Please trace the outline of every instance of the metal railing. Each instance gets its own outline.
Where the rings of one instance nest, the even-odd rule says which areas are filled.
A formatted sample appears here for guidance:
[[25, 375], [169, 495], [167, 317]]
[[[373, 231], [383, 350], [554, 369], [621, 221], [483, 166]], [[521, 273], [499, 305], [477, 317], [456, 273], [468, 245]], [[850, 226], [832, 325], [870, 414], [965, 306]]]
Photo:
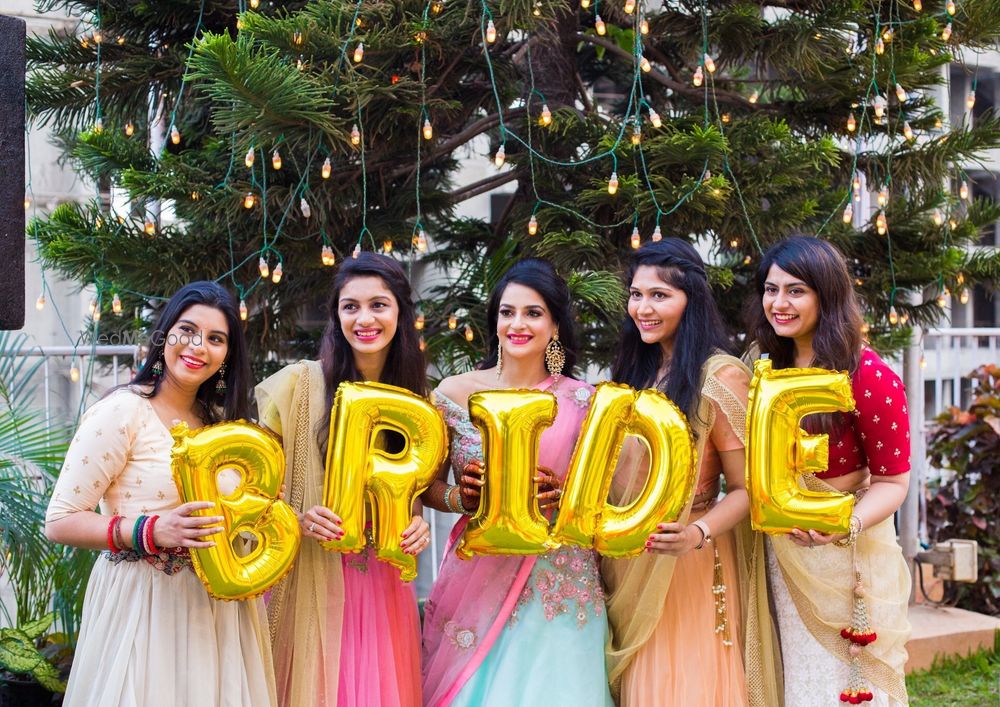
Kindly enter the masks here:
[[925, 331], [923, 339], [923, 356], [920, 364], [925, 404], [922, 412], [925, 423], [950, 406], [966, 407], [970, 402], [971, 381], [966, 376], [977, 367], [990, 363], [1000, 363], [1000, 328], [946, 328]]

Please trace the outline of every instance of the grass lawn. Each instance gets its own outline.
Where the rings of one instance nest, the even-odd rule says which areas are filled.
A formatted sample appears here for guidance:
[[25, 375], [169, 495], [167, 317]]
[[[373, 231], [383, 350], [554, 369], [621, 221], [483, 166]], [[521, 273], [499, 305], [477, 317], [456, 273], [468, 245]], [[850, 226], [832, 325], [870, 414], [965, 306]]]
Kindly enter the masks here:
[[951, 659], [938, 663], [931, 670], [908, 674], [906, 681], [912, 707], [947, 707], [951, 706], [974, 707], [1000, 707], [1000, 633], [996, 642], [993, 651], [982, 651], [962, 659]]

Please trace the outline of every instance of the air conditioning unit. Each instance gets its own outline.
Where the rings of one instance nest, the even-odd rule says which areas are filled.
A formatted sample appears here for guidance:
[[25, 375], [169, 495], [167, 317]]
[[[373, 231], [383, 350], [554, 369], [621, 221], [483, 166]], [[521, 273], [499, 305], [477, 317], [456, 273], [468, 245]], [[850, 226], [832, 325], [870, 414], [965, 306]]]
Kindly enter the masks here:
[[933, 565], [933, 576], [947, 581], [975, 583], [978, 578], [978, 544], [975, 540], [959, 539], [953, 539], [935, 544], [931, 549], [917, 554], [916, 558], [919, 562]]

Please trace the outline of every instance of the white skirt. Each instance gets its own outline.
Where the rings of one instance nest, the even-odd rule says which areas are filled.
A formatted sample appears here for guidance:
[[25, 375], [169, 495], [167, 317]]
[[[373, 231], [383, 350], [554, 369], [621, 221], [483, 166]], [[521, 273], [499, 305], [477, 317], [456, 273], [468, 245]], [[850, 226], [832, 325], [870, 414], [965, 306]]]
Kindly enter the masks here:
[[103, 552], [95, 565], [87, 586], [80, 634], [64, 703], [65, 707], [91, 706], [147, 707], [151, 705], [173, 706], [270, 707], [276, 704], [272, 666], [261, 600], [227, 602], [211, 598], [193, 571], [187, 567], [170, 576], [144, 561], [112, 563]]

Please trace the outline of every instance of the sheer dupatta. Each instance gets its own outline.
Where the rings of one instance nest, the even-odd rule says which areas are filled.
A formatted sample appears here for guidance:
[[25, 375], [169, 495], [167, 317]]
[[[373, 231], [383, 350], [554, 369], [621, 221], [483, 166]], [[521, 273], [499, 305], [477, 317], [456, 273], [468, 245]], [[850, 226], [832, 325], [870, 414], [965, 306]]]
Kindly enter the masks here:
[[[606, 652], [612, 694], [617, 698], [620, 693], [622, 677], [638, 651], [651, 637], [659, 621], [677, 559], [668, 555], [644, 553], [632, 559], [603, 559], [601, 568], [607, 596], [607, 607], [611, 633]], [[744, 621], [741, 639], [744, 649], [750, 705], [770, 706], [780, 704], [780, 650], [771, 623], [767, 605], [766, 574], [762, 537], [750, 532], [748, 522], [744, 521], [733, 531], [736, 538]], [[708, 359], [702, 368], [702, 391], [694, 419], [689, 420], [695, 434], [697, 459], [702, 460], [706, 442], [719, 412], [724, 415], [738, 438], [745, 443], [746, 433], [746, 404], [724, 384], [717, 374], [724, 366], [735, 366], [746, 371], [746, 365], [732, 356], [717, 354]], [[612, 489], [612, 502], [625, 503], [639, 491], [647, 474], [644, 456], [636, 452], [634, 444], [630, 454], [623, 453]], [[692, 496], [679, 520], [686, 523], [690, 513]]]
[[[423, 668], [425, 705], [448, 705], [479, 667], [506, 626], [535, 564], [536, 556], [485, 555], [462, 561], [454, 554], [454, 547], [468, 519], [463, 516], [453, 529], [438, 579], [425, 606], [423, 641], [424, 663]], [[550, 378], [537, 388], [556, 394], [558, 409], [554, 423], [542, 432], [538, 463], [550, 469], [560, 478], [564, 477], [586, 413], [592, 390], [587, 384], [561, 376], [555, 384]], [[436, 403], [444, 413], [452, 435], [451, 462], [456, 477], [468, 461], [482, 455], [480, 435], [469, 420], [467, 411], [439, 393], [435, 393]], [[525, 646], [524, 650], [544, 650], [543, 646]]]
[[[321, 705], [332, 707], [337, 704], [344, 600], [344, 585], [341, 554], [324, 550], [318, 543], [308, 540], [302, 543], [293, 571], [272, 590], [267, 606], [279, 704], [284, 706]], [[286, 462], [287, 500], [298, 513], [323, 502], [324, 461], [320, 456], [316, 434], [319, 420], [329, 415], [325, 402], [324, 382], [319, 362], [302, 361], [285, 368], [259, 384], [255, 390], [261, 423], [282, 435]]]

